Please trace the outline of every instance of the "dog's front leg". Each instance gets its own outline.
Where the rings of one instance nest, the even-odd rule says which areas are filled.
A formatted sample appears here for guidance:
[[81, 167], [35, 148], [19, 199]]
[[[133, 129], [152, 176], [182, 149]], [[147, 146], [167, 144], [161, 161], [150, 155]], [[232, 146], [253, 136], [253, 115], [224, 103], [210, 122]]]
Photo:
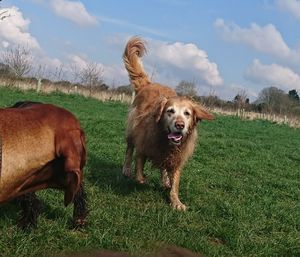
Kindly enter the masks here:
[[167, 189], [171, 189], [171, 184], [170, 179], [168, 173], [166, 169], [162, 169], [161, 172], [161, 177], [162, 185]]
[[179, 195], [178, 197], [179, 192], [180, 174], [181, 170], [177, 169], [170, 174], [171, 180], [170, 200], [171, 203], [170, 203], [173, 208], [179, 210], [184, 211], [186, 210], [186, 206], [179, 200]]
[[136, 181], [141, 184], [144, 184], [146, 181], [146, 179], [144, 175], [144, 166], [146, 161], [146, 157], [144, 155], [136, 154]]

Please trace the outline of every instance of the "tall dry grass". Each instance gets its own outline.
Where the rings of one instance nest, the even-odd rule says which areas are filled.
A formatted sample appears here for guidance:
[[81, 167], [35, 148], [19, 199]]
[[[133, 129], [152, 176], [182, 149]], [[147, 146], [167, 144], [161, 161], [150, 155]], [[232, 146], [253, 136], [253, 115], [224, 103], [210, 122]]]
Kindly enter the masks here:
[[63, 82], [52, 82], [48, 80], [43, 80], [39, 82], [38, 80], [33, 78], [24, 79], [0, 78], [0, 86], [11, 87], [17, 88], [21, 90], [34, 90], [45, 93], [50, 93], [56, 91], [61, 92], [67, 94], [77, 94], [82, 95], [88, 97], [94, 98], [101, 101], [109, 101], [107, 100], [115, 101], [119, 101], [127, 103], [131, 103], [132, 96], [128, 95], [124, 93], [120, 93], [114, 90], [102, 90], [96, 87], [89, 88], [79, 84], [74, 84], [67, 82], [61, 81]]
[[[102, 101], [118, 101], [130, 104], [134, 96], [119, 92], [115, 90], [101, 90], [100, 88], [96, 87], [89, 88], [79, 84], [73, 84], [69, 82], [65, 81], [57, 82], [53, 82], [49, 80], [45, 80], [39, 81], [34, 78], [20, 78], [22, 79], [11, 78], [0, 78], [0, 86], [11, 87], [17, 88], [23, 90], [34, 90], [45, 93], [50, 93], [56, 91], [61, 92], [67, 94], [77, 94], [82, 95], [86, 97], [90, 97]], [[240, 117], [242, 119], [253, 120], [260, 119], [267, 120], [273, 122], [277, 124], [285, 124], [291, 127], [300, 128], [300, 118], [291, 116], [266, 113], [247, 112], [243, 109], [233, 110], [226, 110], [219, 108], [213, 107], [215, 108], [211, 108], [212, 112], [223, 115], [236, 116]]]
[[291, 127], [299, 128], [300, 126], [300, 118], [291, 116], [274, 114], [268, 113], [264, 113], [248, 112], [242, 109], [234, 110], [225, 110], [218, 108], [212, 108], [211, 111], [215, 113], [223, 115], [236, 116], [241, 118], [242, 119], [251, 120], [255, 120], [259, 119], [263, 120], [267, 120], [274, 123], [279, 124], [285, 124]]

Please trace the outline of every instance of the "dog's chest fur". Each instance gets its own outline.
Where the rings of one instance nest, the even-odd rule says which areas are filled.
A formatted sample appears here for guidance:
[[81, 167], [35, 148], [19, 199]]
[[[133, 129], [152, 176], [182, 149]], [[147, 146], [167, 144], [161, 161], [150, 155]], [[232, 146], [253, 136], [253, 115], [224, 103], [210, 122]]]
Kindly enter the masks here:
[[157, 137], [156, 149], [155, 154], [147, 156], [152, 163], [154, 167], [164, 170], [165, 169], [169, 171], [173, 171], [182, 167], [186, 160], [190, 157], [193, 152], [194, 148], [194, 141], [197, 135], [195, 133], [197, 132], [193, 129], [191, 129], [188, 134], [186, 139], [182, 143], [181, 145], [172, 145], [168, 140], [166, 134], [162, 133]]

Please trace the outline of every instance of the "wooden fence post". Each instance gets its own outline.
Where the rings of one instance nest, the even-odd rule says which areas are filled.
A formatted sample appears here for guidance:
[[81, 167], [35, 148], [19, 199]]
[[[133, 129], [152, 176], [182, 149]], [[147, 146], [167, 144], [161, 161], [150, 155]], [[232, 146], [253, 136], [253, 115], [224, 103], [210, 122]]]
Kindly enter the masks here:
[[135, 91], [132, 92], [131, 101], [131, 105], [133, 103], [135, 96]]
[[38, 78], [37, 86], [36, 90], [38, 94], [39, 93], [41, 89], [41, 83], [42, 85], [41, 80], [41, 78]]

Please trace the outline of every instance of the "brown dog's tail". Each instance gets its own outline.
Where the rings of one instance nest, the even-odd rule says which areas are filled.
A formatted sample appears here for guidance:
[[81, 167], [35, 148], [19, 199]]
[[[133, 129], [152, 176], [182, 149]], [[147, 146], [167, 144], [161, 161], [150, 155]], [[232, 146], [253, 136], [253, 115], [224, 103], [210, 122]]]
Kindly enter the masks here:
[[127, 70], [129, 75], [130, 81], [136, 93], [143, 87], [151, 82], [148, 77], [143, 68], [143, 66], [140, 60], [140, 59], [146, 52], [145, 44], [144, 44], [143, 40], [138, 37], [134, 37], [129, 40], [127, 44], [123, 55], [123, 59], [125, 66], [126, 70]]

